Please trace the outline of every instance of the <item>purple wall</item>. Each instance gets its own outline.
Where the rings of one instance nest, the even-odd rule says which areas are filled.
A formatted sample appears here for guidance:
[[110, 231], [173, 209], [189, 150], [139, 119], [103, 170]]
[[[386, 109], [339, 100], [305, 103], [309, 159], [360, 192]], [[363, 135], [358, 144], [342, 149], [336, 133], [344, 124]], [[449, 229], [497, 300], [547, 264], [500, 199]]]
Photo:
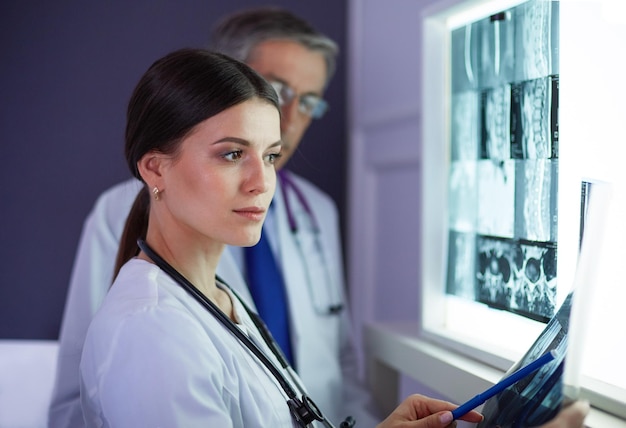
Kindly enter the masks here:
[[[0, 11], [0, 183], [0, 338], [57, 339], [72, 265], [83, 220], [100, 192], [129, 176], [123, 156], [123, 138], [126, 103], [139, 77], [152, 62], [169, 51], [182, 47], [203, 47], [207, 42], [211, 25], [224, 14], [240, 8], [265, 3], [251, 0], [205, 1], [146, 0], [93, 2], [75, 0], [52, 2], [34, 0], [1, 2]], [[327, 1], [322, 8], [318, 2], [279, 0], [271, 4], [287, 7], [306, 18], [337, 41], [343, 50], [337, 73], [327, 93], [331, 108], [327, 117], [312, 126], [302, 145], [301, 155], [294, 155], [290, 168], [308, 177], [334, 197], [344, 214], [346, 137], [345, 104], [346, 1]]]

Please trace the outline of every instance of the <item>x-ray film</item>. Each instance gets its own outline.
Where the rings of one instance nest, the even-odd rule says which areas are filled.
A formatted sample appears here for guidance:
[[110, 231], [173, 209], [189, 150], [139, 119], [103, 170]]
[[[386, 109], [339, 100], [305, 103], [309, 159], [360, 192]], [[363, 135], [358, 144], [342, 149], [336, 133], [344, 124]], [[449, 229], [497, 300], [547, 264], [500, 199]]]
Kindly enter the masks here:
[[590, 301], [593, 295], [593, 287], [597, 274], [597, 263], [596, 259], [605, 231], [604, 226], [605, 222], [604, 215], [611, 196], [611, 187], [601, 183], [583, 182], [581, 197], [581, 244], [573, 289], [567, 296], [558, 311], [523, 357], [506, 373], [505, 377], [551, 350], [556, 351], [557, 358], [534, 373], [511, 386], [487, 401], [482, 410], [484, 418], [477, 428], [521, 428], [538, 426], [552, 419], [560, 409], [578, 398], [581, 369], [581, 357], [585, 348], [585, 337], [588, 332], [586, 318], [590, 308]]
[[518, 159], [558, 159], [558, 76], [549, 76], [541, 78], [512, 84], [510, 108], [511, 112], [510, 135], [511, 143], [511, 157]]
[[517, 160], [515, 166], [515, 237], [533, 241], [544, 241], [557, 242], [557, 201], [558, 167], [557, 161], [549, 159]]
[[476, 240], [476, 273], [477, 283], [476, 300], [495, 308], [517, 313], [542, 322], [548, 322], [554, 314], [556, 301], [556, 245], [548, 242], [537, 242], [523, 241], [479, 235]]
[[448, 245], [448, 257], [449, 255], [447, 278], [447, 293], [452, 294], [472, 300], [475, 300], [475, 281], [473, 280], [475, 271], [475, 265], [476, 237], [474, 233], [466, 233], [455, 231], [450, 231]]
[[571, 309], [572, 293], [570, 293], [561, 306], [559, 310], [524, 356], [507, 372], [506, 376], [531, 362], [550, 350], [556, 351], [557, 357], [538, 371], [530, 375], [488, 400], [483, 407], [484, 420], [479, 424], [477, 428], [517, 428], [538, 426], [552, 419], [560, 409], [563, 399], [563, 385], [562, 378], [568, 339], [569, 318]]
[[565, 293], [560, 293], [557, 301], [556, 258], [558, 237], [559, 129], [559, 6], [557, 1], [529, 0], [521, 4], [451, 30], [450, 61], [450, 137], [447, 214], [449, 238], [446, 292], [544, 322], [549, 321]]

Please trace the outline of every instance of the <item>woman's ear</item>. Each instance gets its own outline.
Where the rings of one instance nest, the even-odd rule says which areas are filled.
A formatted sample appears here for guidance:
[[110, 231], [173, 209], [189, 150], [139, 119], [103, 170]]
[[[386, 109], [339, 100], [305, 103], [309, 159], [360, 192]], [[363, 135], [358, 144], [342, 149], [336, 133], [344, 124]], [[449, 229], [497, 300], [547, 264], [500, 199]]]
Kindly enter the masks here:
[[137, 163], [137, 168], [144, 182], [151, 188], [157, 187], [161, 190], [164, 190], [163, 169], [165, 159], [165, 155], [157, 152], [147, 152]]

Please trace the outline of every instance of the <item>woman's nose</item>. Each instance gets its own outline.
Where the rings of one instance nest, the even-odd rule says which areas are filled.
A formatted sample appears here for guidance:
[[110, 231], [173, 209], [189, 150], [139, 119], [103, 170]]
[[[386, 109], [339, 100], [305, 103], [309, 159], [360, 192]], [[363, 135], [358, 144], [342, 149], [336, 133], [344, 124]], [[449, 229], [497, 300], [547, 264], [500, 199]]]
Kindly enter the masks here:
[[261, 158], [251, 161], [247, 183], [248, 189], [249, 192], [258, 193], [264, 193], [270, 190], [272, 180], [275, 180], [275, 170], [273, 166], [268, 164]]

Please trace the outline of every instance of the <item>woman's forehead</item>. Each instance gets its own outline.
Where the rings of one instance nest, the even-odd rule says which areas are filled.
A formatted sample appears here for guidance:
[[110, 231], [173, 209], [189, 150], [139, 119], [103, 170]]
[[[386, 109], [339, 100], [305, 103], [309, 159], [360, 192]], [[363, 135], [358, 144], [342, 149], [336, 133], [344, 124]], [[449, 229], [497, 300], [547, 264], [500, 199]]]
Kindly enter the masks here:
[[230, 137], [246, 140], [252, 143], [274, 143], [280, 140], [280, 112], [273, 104], [261, 99], [255, 98], [243, 102], [224, 110], [216, 115], [211, 117], [196, 125], [187, 138], [201, 138], [216, 142], [222, 139]]

